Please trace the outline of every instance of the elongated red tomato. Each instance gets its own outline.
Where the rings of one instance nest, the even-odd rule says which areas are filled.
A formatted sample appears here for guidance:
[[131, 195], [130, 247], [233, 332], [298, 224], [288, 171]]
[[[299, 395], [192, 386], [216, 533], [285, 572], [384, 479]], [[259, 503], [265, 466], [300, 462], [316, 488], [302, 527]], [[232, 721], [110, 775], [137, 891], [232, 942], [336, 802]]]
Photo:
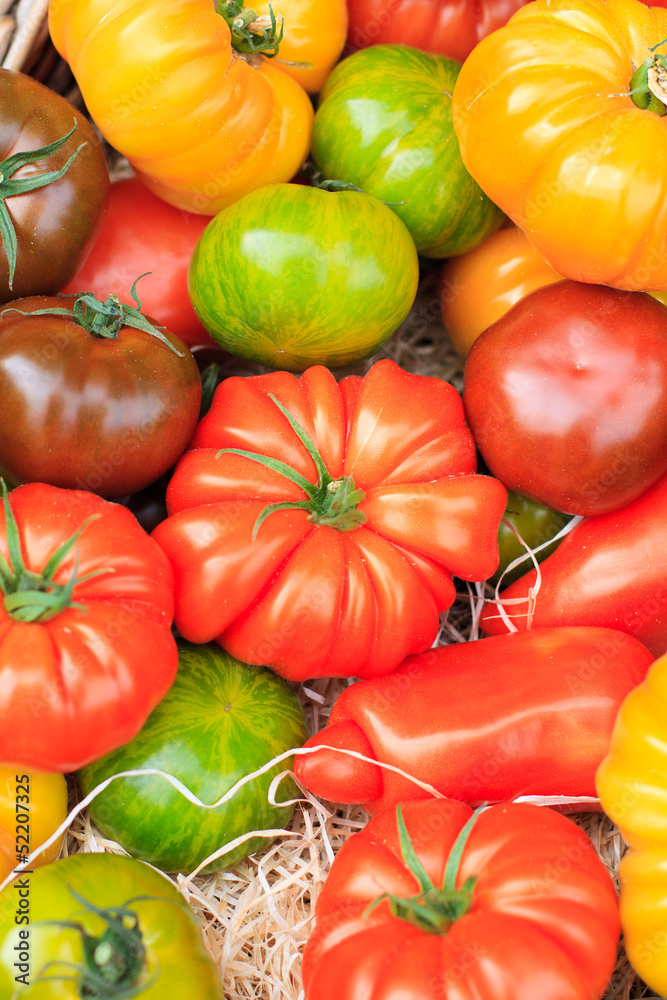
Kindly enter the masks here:
[[178, 662], [176, 643], [171, 634], [173, 611], [173, 575], [163, 554], [127, 509], [86, 492], [32, 483], [13, 489], [0, 512], [0, 693], [0, 759], [47, 771], [71, 772], [132, 739], [173, 682]]
[[618, 906], [612, 881], [585, 833], [567, 818], [551, 810], [527, 804], [498, 804], [474, 816], [466, 806], [449, 799], [403, 802], [400, 812], [387, 809], [345, 842], [317, 899], [315, 928], [307, 944], [302, 965], [306, 1000], [470, 1000], [536, 1000], [596, 1000], [604, 994], [614, 966], [619, 936]]
[[316, 365], [298, 378], [286, 372], [227, 380], [218, 387], [209, 413], [200, 423], [189, 450], [178, 463], [166, 495], [170, 516], [152, 532], [176, 571], [176, 626], [183, 637], [194, 642], [216, 641], [243, 662], [269, 665], [287, 677], [379, 675], [394, 669], [407, 653], [425, 650], [436, 638], [439, 613], [451, 605], [455, 596], [452, 574], [470, 580], [486, 579], [498, 564], [497, 529], [506, 501], [506, 490], [492, 477], [477, 475], [474, 442], [464, 422], [461, 398], [451, 385], [437, 379], [409, 374], [387, 359], [376, 364], [364, 378], [356, 376], [337, 382], [328, 370]]

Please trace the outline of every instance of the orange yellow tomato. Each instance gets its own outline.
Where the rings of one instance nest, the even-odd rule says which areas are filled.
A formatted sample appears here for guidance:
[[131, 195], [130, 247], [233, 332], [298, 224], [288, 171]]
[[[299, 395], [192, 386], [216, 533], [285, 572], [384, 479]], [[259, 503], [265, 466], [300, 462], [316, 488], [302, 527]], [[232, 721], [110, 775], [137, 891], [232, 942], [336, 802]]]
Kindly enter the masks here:
[[[284, 35], [275, 60], [261, 54], [240, 52], [227, 22], [210, 0], [172, 0], [167, 18], [162, 0], [50, 0], [49, 25], [54, 45], [72, 69], [91, 117], [110, 144], [125, 156], [151, 189], [167, 201], [186, 210], [212, 215], [258, 186], [291, 180], [302, 164], [309, 150], [313, 115], [312, 104], [303, 86], [318, 87], [337, 58], [344, 41], [346, 20], [344, 0], [313, 0], [277, 0], [271, 6]], [[268, 4], [260, 4], [254, 13], [260, 14]]]
[[[52, 835], [67, 815], [67, 788], [63, 774], [26, 771], [23, 767], [11, 764], [0, 764], [0, 883], [18, 866], [22, 858], [26, 858]], [[63, 835], [31, 863], [31, 867], [49, 862], [57, 858], [61, 848]]]
[[439, 290], [443, 323], [454, 347], [462, 356], [466, 356], [475, 339], [518, 301], [535, 289], [563, 279], [532, 246], [523, 232], [514, 226], [498, 230], [477, 247], [458, 257], [452, 258], [443, 266], [440, 277]]
[[452, 114], [464, 164], [486, 194], [527, 234], [535, 248], [556, 271], [568, 278], [635, 290], [658, 289], [667, 286], [667, 106], [648, 91], [638, 94], [635, 70], [660, 69], [661, 44], [667, 39], [667, 10], [634, 0], [537, 0], [517, 10], [507, 24], [481, 41], [464, 63], [453, 93]]

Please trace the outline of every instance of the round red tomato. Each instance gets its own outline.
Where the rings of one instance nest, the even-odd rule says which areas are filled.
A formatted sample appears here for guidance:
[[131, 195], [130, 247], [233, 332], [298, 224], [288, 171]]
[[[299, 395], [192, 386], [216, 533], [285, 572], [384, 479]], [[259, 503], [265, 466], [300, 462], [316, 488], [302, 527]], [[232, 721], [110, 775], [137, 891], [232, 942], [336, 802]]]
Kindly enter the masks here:
[[463, 398], [467, 420], [488, 468], [506, 487], [564, 513], [587, 515], [606, 513], [626, 505], [655, 483], [667, 469], [667, 308], [650, 295], [569, 281], [541, 287], [518, 303], [474, 342], [465, 364]]
[[349, 26], [348, 47], [355, 50], [379, 43], [401, 43], [450, 57], [463, 62], [472, 49], [483, 37], [505, 24], [512, 14], [528, 0], [479, 0], [473, 3], [468, 0], [348, 0]]
[[[58, 297], [36, 296], [17, 300], [0, 312], [0, 473], [12, 483], [43, 482], [59, 487], [85, 489], [110, 499], [127, 496], [153, 483], [175, 463], [187, 446], [200, 414], [201, 384], [197, 365], [189, 349], [168, 331], [137, 328], [132, 323], [148, 320], [114, 302], [96, 303], [93, 297]], [[38, 310], [49, 310], [49, 314], [37, 315]]]
[[211, 344], [210, 338], [194, 313], [187, 290], [187, 270], [194, 247], [210, 218], [180, 210], [155, 195], [136, 176], [120, 180], [111, 185], [107, 218], [84, 265], [64, 289], [66, 293], [92, 292], [101, 300], [114, 293], [123, 301], [128, 301], [134, 280], [146, 272], [139, 285], [143, 309], [188, 345]]

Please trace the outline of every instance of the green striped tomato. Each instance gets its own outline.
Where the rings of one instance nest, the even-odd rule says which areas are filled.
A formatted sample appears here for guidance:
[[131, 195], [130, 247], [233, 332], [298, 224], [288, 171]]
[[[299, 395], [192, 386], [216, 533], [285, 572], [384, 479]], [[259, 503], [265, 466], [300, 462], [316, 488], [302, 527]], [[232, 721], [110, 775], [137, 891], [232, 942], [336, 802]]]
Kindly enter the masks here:
[[[134, 740], [79, 772], [84, 794], [110, 776], [129, 769], [156, 768], [175, 776], [204, 803], [216, 802], [238, 779], [256, 770], [280, 754], [303, 744], [308, 733], [301, 704], [290, 686], [269, 669], [242, 664], [217, 647], [179, 642], [179, 668], [175, 683]], [[229, 801], [214, 809], [204, 809], [186, 799], [159, 775], [115, 779], [90, 805], [90, 816], [104, 834], [121, 844], [132, 855], [170, 872], [191, 871], [214, 851], [248, 832], [285, 826], [292, 814], [293, 806], [270, 805], [268, 798], [272, 778], [292, 764], [291, 758], [241, 787]], [[206, 870], [225, 868], [270, 843], [271, 838], [253, 837], [209, 865]], [[298, 790], [290, 778], [281, 781], [276, 797], [278, 802], [294, 798]]]
[[332, 192], [297, 184], [276, 184], [253, 191], [212, 219], [196, 244], [189, 268], [189, 291], [194, 310], [214, 340], [231, 353], [278, 370], [302, 371], [315, 363], [334, 368], [352, 364], [374, 354], [406, 318], [416, 295], [418, 277], [418, 260], [413, 240], [403, 222], [379, 200], [353, 190]]
[[411, 232], [420, 255], [433, 258], [449, 257], [471, 250], [499, 227], [504, 217], [479, 187], [463, 165], [451, 118], [451, 95], [461, 67], [457, 61], [403, 45], [374, 45], [345, 58], [331, 73], [321, 93], [313, 129], [312, 157], [325, 178], [347, 181], [390, 205]]

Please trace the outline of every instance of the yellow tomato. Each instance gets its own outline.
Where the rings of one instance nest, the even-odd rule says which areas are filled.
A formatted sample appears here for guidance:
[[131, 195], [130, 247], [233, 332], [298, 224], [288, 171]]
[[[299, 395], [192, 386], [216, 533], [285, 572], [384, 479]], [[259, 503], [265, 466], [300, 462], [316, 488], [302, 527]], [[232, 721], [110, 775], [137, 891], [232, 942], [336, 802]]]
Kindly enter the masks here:
[[644, 681], [627, 695], [620, 707], [612, 734], [609, 752], [599, 767], [596, 777], [596, 786], [603, 808], [619, 828], [630, 849], [618, 867], [621, 884], [620, 906], [626, 951], [630, 962], [645, 982], [662, 996], [667, 995], [667, 655], [663, 655], [652, 664]]
[[[67, 788], [63, 774], [26, 771], [23, 767], [10, 764], [0, 764], [0, 883], [20, 864], [21, 858], [25, 858], [52, 835], [67, 815]], [[44, 864], [58, 858], [64, 834], [54, 844], [35, 859], [30, 866]]]
[[463, 356], [467, 355], [475, 339], [504, 314], [518, 301], [537, 288], [562, 280], [562, 276], [549, 266], [531, 245], [524, 233], [515, 226], [498, 230], [477, 247], [448, 261], [442, 268], [439, 289], [443, 322], [454, 348]]
[[270, 5], [268, 1], [251, 5], [258, 15], [269, 15], [270, 6], [281, 14], [285, 25], [284, 35], [275, 62], [282, 70], [299, 82], [304, 89], [313, 94], [319, 93], [326, 79], [341, 55], [347, 38], [348, 22], [347, 3], [343, 0], [272, 0]]
[[[311, 64], [313, 68], [287, 67], [258, 53], [239, 53], [227, 22], [209, 0], [171, 0], [166, 17], [164, 0], [50, 0], [49, 25], [53, 43], [72, 69], [91, 117], [110, 144], [124, 155], [153, 192], [180, 208], [211, 216], [257, 187], [292, 179], [309, 151], [313, 114], [312, 104], [305, 90], [288, 72], [302, 76], [309, 85], [324, 76], [340, 41], [344, 0], [334, 0], [334, 45], [327, 38], [327, 22], [322, 16], [321, 5], [313, 0], [285, 0], [284, 36], [278, 58]], [[280, 25], [282, 0], [271, 5]]]
[[667, 128], [666, 105], [649, 93], [651, 107], [639, 107], [646, 96], [636, 92], [635, 70], [655, 61], [665, 49], [659, 47], [667, 38], [667, 10], [634, 0], [536, 0], [517, 11], [506, 25], [482, 40], [464, 63], [453, 93], [452, 114], [464, 164], [487, 195], [527, 234], [535, 248], [556, 271], [568, 278], [629, 289], [655, 289], [667, 286]]

